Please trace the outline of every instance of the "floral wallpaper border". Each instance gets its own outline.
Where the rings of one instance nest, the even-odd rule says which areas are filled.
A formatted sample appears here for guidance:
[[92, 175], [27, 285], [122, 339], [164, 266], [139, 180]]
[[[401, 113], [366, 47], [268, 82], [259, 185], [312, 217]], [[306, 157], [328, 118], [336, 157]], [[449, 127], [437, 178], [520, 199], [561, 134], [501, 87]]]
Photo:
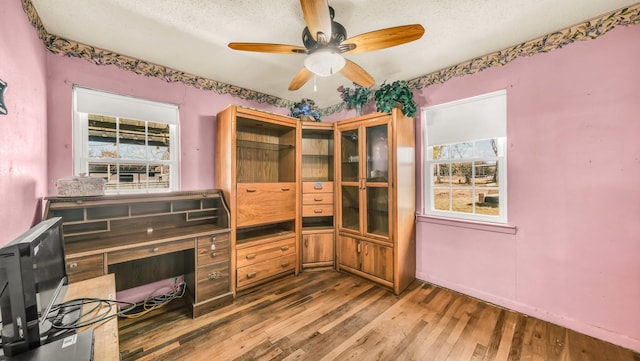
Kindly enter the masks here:
[[522, 56], [530, 56], [540, 53], [544, 53], [561, 48], [576, 41], [595, 39], [611, 30], [618, 25], [630, 26], [640, 24], [640, 2], [630, 7], [621, 9], [599, 18], [593, 19], [566, 29], [552, 33], [536, 39], [499, 51], [438, 71], [408, 81], [409, 87], [415, 90], [422, 89], [434, 84], [443, 83], [453, 77], [473, 74], [488, 68], [505, 65]]
[[[243, 99], [285, 108], [291, 108], [294, 102], [274, 96], [187, 73], [141, 60], [65, 39], [48, 33], [44, 27], [31, 0], [22, 0], [23, 9], [48, 50], [56, 54], [84, 59], [98, 65], [114, 65], [122, 69], [141, 75], [160, 78], [167, 82], [180, 82], [200, 89], [213, 91], [219, 94], [228, 94]], [[418, 90], [436, 84], [443, 83], [453, 77], [473, 74], [488, 68], [505, 65], [522, 56], [530, 56], [558, 49], [576, 41], [594, 39], [606, 33], [619, 25], [629, 26], [640, 24], [640, 3], [611, 13], [512, 47], [470, 60], [466, 62], [407, 81], [411, 89]], [[319, 110], [322, 116], [333, 114], [346, 108], [344, 102]]]

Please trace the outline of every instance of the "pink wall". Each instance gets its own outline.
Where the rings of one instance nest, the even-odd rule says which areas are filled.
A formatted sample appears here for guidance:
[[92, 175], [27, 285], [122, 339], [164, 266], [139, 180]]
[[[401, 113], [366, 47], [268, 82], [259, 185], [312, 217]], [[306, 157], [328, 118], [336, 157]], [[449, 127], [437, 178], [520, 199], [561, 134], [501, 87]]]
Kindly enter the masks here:
[[[417, 225], [418, 249], [418, 277], [640, 351], [640, 266], [636, 259], [640, 251], [640, 181], [640, 127], [635, 106], [640, 92], [640, 73], [636, 65], [640, 55], [640, 26], [628, 28], [619, 28], [598, 39], [569, 45], [565, 49], [518, 60], [508, 65], [450, 81], [418, 92], [420, 105], [431, 105], [501, 89], [508, 90], [508, 135], [509, 223], [518, 229], [512, 234], [429, 223], [421, 216]], [[41, 197], [55, 194], [55, 180], [73, 174], [71, 88], [73, 84], [180, 105], [181, 189], [213, 188], [214, 165], [215, 113], [233, 102], [283, 114], [286, 110], [133, 74], [111, 66], [96, 66], [88, 62], [46, 53], [17, 1], [4, 3], [0, 18], [0, 78], [10, 83], [6, 95], [10, 115], [0, 117], [0, 199], [8, 206], [0, 209], [3, 225], [0, 244], [4, 244], [39, 220]], [[331, 122], [352, 111], [324, 118]]]
[[640, 123], [637, 109], [640, 93], [640, 72], [638, 68], [640, 26], [618, 28], [595, 40], [575, 43], [556, 51], [517, 60], [501, 68], [493, 68], [474, 75], [454, 79], [418, 92], [422, 105], [432, 105], [507, 88], [508, 130], [508, 223], [517, 228], [515, 235], [432, 223], [422, 216], [417, 223], [418, 278], [493, 302], [635, 350], [640, 351], [640, 187]]
[[0, 199], [2, 203], [0, 210], [0, 219], [2, 226], [0, 233], [0, 245], [4, 245], [28, 229], [36, 222], [40, 220], [41, 199], [46, 193], [46, 186], [45, 182], [47, 165], [46, 148], [47, 144], [46, 127], [47, 121], [46, 98], [46, 63], [45, 50], [34, 29], [29, 23], [22, 9], [20, 1], [4, 1], [0, 13], [0, 78], [8, 84], [4, 99], [8, 110], [8, 115], [0, 115]]
[[48, 65], [48, 113], [49, 117], [48, 134], [48, 165], [47, 194], [56, 195], [55, 181], [60, 178], [73, 175], [72, 106], [72, 87], [75, 85], [153, 100], [176, 104], [179, 108], [180, 126], [180, 189], [185, 190], [194, 190], [214, 187], [215, 115], [229, 104], [238, 104], [262, 109], [276, 113], [287, 114], [290, 110], [247, 101], [227, 95], [220, 95], [211, 91], [199, 90], [181, 83], [167, 83], [160, 79], [142, 76], [111, 66], [99, 66], [78, 58], [69, 58], [49, 53], [47, 57]]

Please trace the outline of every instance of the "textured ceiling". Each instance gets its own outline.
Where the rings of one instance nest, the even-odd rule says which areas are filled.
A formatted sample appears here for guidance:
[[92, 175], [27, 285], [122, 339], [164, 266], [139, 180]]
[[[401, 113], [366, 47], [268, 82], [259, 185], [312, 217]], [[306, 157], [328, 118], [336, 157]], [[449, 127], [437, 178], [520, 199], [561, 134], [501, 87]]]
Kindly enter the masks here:
[[[321, 108], [342, 102], [336, 89], [339, 85], [352, 86], [351, 82], [339, 74], [327, 78], [317, 77], [315, 92], [313, 79], [297, 91], [287, 91], [288, 86], [295, 74], [303, 67], [304, 55], [265, 54], [232, 50], [227, 47], [228, 42], [263, 42], [302, 46], [301, 34], [305, 25], [299, 1], [289, 0], [250, 1], [242, 0], [32, 0], [46, 30], [50, 34], [207, 78], [295, 101], [312, 97]], [[637, 4], [637, 0], [406, 0], [328, 0], [336, 12], [334, 20], [346, 27], [348, 37], [383, 28], [416, 23], [420, 24], [427, 30], [422, 38], [411, 43], [372, 52], [344, 56], [360, 65], [374, 77], [377, 86], [384, 81], [408, 80], [499, 50], [515, 45], [627, 6]]]

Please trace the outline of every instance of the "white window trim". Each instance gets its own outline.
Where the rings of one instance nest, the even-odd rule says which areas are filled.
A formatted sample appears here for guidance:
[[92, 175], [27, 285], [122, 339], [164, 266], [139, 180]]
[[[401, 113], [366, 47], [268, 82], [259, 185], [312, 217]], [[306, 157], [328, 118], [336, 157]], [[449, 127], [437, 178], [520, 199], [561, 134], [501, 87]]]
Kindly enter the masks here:
[[[170, 129], [170, 159], [165, 162], [171, 167], [169, 188], [145, 188], [137, 190], [129, 190], [119, 189], [106, 193], [118, 193], [116, 194], [166, 192], [179, 190], [180, 169], [179, 156], [179, 122], [177, 105], [153, 101], [74, 86], [73, 91], [73, 143], [74, 175], [88, 174], [89, 153], [88, 148], [88, 113], [131, 119], [137, 119], [168, 124]], [[145, 164], [149, 161], [125, 160], [130, 164]], [[95, 162], [102, 162], [98, 159], [90, 159]], [[114, 160], [105, 160], [106, 164]]]
[[[490, 93], [428, 107], [422, 107], [423, 133], [423, 187], [422, 212], [424, 216], [431, 216], [446, 219], [493, 223], [506, 225], [508, 221], [507, 206], [507, 162], [506, 117], [506, 89]], [[452, 211], [434, 210], [434, 201], [432, 194], [433, 165], [438, 163], [463, 162], [471, 162], [478, 160], [495, 160], [498, 166], [499, 198], [499, 215], [495, 216]], [[432, 146], [468, 141], [482, 140], [488, 138], [497, 138], [499, 143], [499, 154], [495, 157], [468, 158], [443, 161], [434, 161], [430, 151]], [[448, 123], [456, 125], [447, 129], [440, 127], [435, 132], [429, 133], [429, 123], [433, 123], [436, 117], [446, 117]], [[474, 188], [473, 199], [477, 199], [476, 192], [479, 188], [470, 186], [467, 188]], [[484, 126], [478, 127], [478, 122], [483, 122]]]

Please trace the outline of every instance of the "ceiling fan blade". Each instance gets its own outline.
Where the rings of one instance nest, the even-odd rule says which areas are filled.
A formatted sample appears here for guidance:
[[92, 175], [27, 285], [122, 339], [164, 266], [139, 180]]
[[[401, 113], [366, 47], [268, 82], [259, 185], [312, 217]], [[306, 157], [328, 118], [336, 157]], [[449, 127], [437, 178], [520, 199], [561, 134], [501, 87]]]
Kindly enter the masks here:
[[258, 43], [243, 43], [234, 42], [227, 44], [231, 49], [238, 50], [269, 53], [290, 54], [307, 53], [307, 51], [304, 47], [289, 45], [280, 44]]
[[346, 63], [343, 69], [340, 71], [342, 75], [359, 85], [367, 88], [372, 86], [375, 82], [372, 76], [369, 74], [361, 67], [355, 63], [345, 58]]
[[289, 91], [297, 90], [303, 86], [313, 75], [313, 73], [306, 68], [302, 68], [296, 75], [291, 82], [288, 89]]
[[407, 25], [382, 29], [354, 36], [354, 37], [344, 40], [340, 45], [351, 44], [355, 44], [355, 49], [344, 52], [347, 54], [353, 54], [367, 52], [386, 48], [406, 43], [419, 39], [424, 34], [425, 30], [420, 24], [410, 24], [412, 25]]
[[[331, 40], [332, 34], [332, 30], [331, 17], [328, 2], [327, 0], [300, 0], [301, 5], [305, 21], [313, 39], [320, 44], [326, 44]], [[319, 38], [318, 33], [322, 33]]]

